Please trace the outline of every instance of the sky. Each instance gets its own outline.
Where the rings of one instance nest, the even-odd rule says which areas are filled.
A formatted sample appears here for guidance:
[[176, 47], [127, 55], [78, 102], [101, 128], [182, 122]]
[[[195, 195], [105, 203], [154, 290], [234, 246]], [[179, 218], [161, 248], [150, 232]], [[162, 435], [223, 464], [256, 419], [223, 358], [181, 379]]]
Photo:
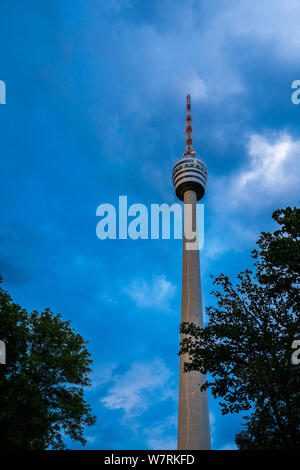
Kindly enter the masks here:
[[[92, 385], [84, 394], [97, 416], [97, 424], [85, 431], [86, 449], [176, 449], [181, 269], [182, 249], [180, 240], [99, 240], [96, 235], [96, 208], [103, 203], [118, 204], [119, 195], [127, 195], [129, 204], [177, 203], [172, 184], [172, 168], [184, 149], [185, 106], [186, 94], [191, 93], [194, 147], [208, 167], [207, 191], [204, 199], [205, 241], [201, 254], [202, 285], [204, 307], [213, 304], [211, 276], [224, 272], [234, 281], [239, 272], [253, 265], [251, 252], [261, 231], [275, 230], [272, 210], [296, 204], [299, 199], [300, 108], [291, 101], [291, 83], [300, 78], [300, 3], [296, 0], [225, 1], [201, 0], [88, 0], [2, 0], [0, 20], [0, 79], [6, 83], [6, 105], [0, 105], [1, 154], [0, 167], [1, 223], [0, 228], [0, 268], [3, 284], [15, 301], [30, 311], [49, 308], [71, 322], [73, 328], [88, 340], [93, 362]], [[218, 401], [209, 396], [212, 442], [213, 449], [234, 449], [234, 435], [241, 430], [241, 416], [221, 416]], [[68, 449], [82, 448], [79, 444], [67, 441]]]

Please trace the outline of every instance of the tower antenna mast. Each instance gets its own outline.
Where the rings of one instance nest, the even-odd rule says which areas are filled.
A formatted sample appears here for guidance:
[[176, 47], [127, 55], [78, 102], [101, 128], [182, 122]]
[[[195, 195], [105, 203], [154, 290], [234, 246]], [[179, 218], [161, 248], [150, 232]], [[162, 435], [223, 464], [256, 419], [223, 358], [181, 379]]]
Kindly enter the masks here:
[[185, 129], [186, 137], [186, 155], [190, 155], [192, 151], [192, 127], [191, 108], [191, 101], [190, 94], [188, 94], [187, 97], [187, 107], [186, 126], [186, 131]]

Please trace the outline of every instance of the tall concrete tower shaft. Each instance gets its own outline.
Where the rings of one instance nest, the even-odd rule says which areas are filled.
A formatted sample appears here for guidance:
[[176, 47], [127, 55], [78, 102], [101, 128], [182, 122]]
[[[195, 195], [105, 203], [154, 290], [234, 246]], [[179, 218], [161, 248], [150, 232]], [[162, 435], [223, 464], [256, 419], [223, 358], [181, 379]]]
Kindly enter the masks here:
[[[198, 229], [197, 225], [196, 206], [198, 200], [202, 198], [205, 192], [207, 177], [207, 170], [204, 162], [196, 157], [196, 153], [192, 148], [192, 129], [190, 111], [190, 95], [187, 96], [187, 103], [186, 152], [182, 153], [184, 157], [176, 163], [173, 170], [173, 183], [177, 197], [184, 202], [184, 226], [183, 249], [182, 284], [181, 322], [190, 322], [202, 327], [203, 323], [199, 249], [191, 249], [190, 242], [191, 230], [195, 234]], [[178, 450], [210, 450], [210, 433], [207, 392], [200, 392], [200, 386], [205, 380], [205, 376], [196, 371], [184, 373], [183, 369], [184, 365], [189, 359], [186, 355], [180, 355], [179, 388], [178, 427]]]

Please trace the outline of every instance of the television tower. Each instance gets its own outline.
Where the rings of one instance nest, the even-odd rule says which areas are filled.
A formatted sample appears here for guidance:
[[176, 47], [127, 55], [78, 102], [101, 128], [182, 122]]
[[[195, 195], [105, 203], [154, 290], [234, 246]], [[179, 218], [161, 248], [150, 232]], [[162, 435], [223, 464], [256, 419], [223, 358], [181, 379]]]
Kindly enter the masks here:
[[[186, 150], [183, 154], [183, 158], [176, 163], [173, 169], [173, 183], [176, 195], [184, 204], [184, 225], [183, 248], [182, 283], [181, 322], [191, 322], [203, 328], [203, 320], [199, 248], [189, 250], [187, 242], [190, 237], [185, 236], [193, 230], [197, 231], [196, 203], [204, 196], [207, 178], [207, 171], [205, 163], [196, 157], [196, 152], [192, 147], [192, 127], [190, 95], [188, 94], [187, 99], [186, 134]], [[200, 392], [200, 385], [205, 382], [205, 376], [196, 371], [183, 373], [184, 362], [188, 362], [188, 358], [186, 354], [180, 356], [179, 387], [178, 426], [178, 450], [210, 450], [210, 433], [207, 392]], [[181, 335], [181, 342], [185, 336]]]

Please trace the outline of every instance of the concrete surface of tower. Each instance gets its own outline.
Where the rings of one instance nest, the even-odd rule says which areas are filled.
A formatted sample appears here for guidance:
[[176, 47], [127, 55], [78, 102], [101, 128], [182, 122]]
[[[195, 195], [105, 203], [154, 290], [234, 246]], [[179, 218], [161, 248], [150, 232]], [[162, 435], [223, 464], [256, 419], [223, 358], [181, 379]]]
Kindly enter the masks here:
[[[207, 392], [200, 392], [200, 385], [206, 378], [197, 371], [183, 373], [184, 362], [188, 362], [188, 357], [181, 354], [180, 359], [179, 384], [178, 425], [178, 450], [210, 450], [210, 433]], [[196, 203], [204, 196], [207, 179], [207, 171], [205, 163], [196, 157], [196, 152], [192, 147], [192, 127], [190, 95], [187, 95], [186, 138], [186, 150], [183, 154], [183, 158], [176, 163], [173, 169], [173, 182], [176, 195], [184, 204], [184, 224], [192, 224], [193, 230], [197, 230]], [[186, 229], [184, 230], [183, 245], [182, 286], [181, 317], [181, 322], [191, 322], [203, 327], [202, 295], [201, 293], [200, 262], [199, 249], [187, 249]], [[188, 212], [188, 206], [193, 209]], [[188, 213], [193, 215], [187, 218]]]

